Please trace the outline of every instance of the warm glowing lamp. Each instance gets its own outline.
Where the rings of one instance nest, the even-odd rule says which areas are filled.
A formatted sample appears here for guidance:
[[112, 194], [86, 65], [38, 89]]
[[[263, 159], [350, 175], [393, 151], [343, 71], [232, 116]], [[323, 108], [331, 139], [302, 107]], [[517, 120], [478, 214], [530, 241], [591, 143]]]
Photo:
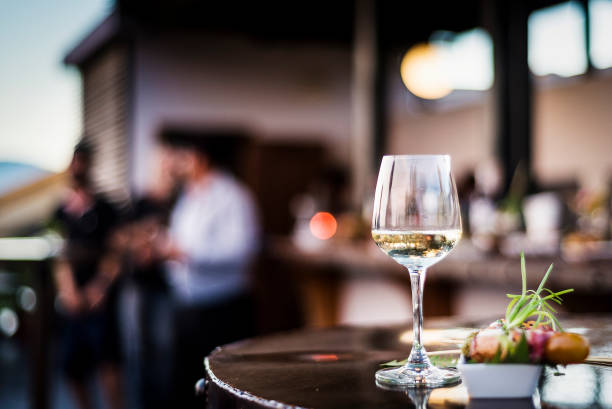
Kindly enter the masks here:
[[444, 70], [444, 62], [443, 53], [439, 46], [424, 43], [413, 46], [404, 56], [401, 63], [401, 76], [404, 84], [414, 95], [426, 99], [439, 99], [449, 94], [453, 90], [449, 79]]
[[327, 212], [317, 212], [311, 219], [309, 225], [311, 233], [317, 238], [322, 240], [326, 240], [332, 237], [336, 233], [337, 227], [337, 222], [333, 215]]

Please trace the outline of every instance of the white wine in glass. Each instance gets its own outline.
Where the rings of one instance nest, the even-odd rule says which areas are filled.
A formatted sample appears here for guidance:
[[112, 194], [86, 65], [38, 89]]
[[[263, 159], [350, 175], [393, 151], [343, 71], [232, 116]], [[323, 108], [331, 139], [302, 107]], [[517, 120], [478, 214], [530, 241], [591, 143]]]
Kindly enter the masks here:
[[461, 222], [459, 204], [455, 185], [451, 172], [449, 155], [400, 155], [383, 157], [379, 172], [374, 204], [372, 227], [372, 236], [378, 247], [397, 262], [407, 268], [410, 275], [412, 291], [414, 340], [411, 353], [406, 364], [400, 367], [383, 369], [376, 372], [376, 382], [389, 386], [414, 387], [436, 387], [455, 383], [460, 379], [456, 370], [437, 368], [431, 364], [421, 340], [423, 317], [422, 309], [423, 291], [427, 268], [444, 258], [454, 247], [461, 237]]

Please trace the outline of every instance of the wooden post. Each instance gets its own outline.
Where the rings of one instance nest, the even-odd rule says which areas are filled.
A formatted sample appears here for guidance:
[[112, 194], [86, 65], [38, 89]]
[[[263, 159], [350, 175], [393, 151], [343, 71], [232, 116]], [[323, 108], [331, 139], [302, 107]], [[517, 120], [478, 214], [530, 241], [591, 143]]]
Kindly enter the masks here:
[[34, 263], [35, 278], [35, 289], [38, 299], [36, 309], [34, 313], [32, 331], [28, 334], [29, 338], [31, 366], [30, 385], [29, 397], [30, 401], [30, 407], [34, 409], [45, 409], [49, 407], [50, 403], [50, 350], [52, 330], [53, 306], [53, 293], [54, 295], [51, 267], [52, 263], [50, 259], [45, 259]]
[[357, 0], [355, 4], [355, 20], [352, 83], [352, 114], [351, 147], [352, 201], [355, 208], [360, 209], [375, 170], [373, 165], [375, 152], [376, 106], [375, 107], [376, 93], [377, 59], [376, 7], [373, 0]]
[[532, 138], [532, 91], [531, 76], [528, 64], [528, 20], [529, 8], [526, 0], [519, 0], [511, 2], [503, 0], [484, 1], [483, 5], [486, 13], [486, 24], [492, 36], [494, 45], [494, 70], [495, 76], [494, 91], [496, 142], [497, 153], [505, 171], [505, 189], [509, 187], [513, 174], [520, 163], [527, 172], [528, 180], [531, 180]]

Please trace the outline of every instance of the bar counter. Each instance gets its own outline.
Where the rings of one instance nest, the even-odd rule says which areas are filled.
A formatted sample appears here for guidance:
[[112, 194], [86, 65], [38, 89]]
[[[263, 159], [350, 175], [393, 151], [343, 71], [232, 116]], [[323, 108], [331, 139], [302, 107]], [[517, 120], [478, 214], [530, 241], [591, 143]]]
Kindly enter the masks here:
[[[410, 290], [410, 279], [405, 269], [381, 252], [371, 240], [350, 241], [346, 240], [332, 240], [317, 247], [307, 249], [296, 246], [289, 237], [279, 237], [270, 242], [266, 249], [266, 257], [284, 276], [293, 277], [293, 281], [299, 289], [302, 310], [306, 312], [305, 325], [312, 327], [324, 327], [333, 326], [343, 322], [340, 314], [343, 284], [353, 280], [383, 279], [395, 283], [409, 298]], [[521, 290], [520, 257], [482, 253], [465, 238], [449, 256], [428, 269], [426, 289], [424, 296], [424, 314], [428, 317], [453, 316], [463, 314], [456, 308], [462, 302], [459, 289], [489, 290], [501, 294]], [[586, 259], [582, 261], [568, 261], [559, 255], [547, 256], [531, 256], [527, 255], [528, 287], [536, 288], [550, 264], [554, 262], [554, 268], [546, 287], [556, 290], [574, 288], [572, 295], [565, 298], [563, 308], [569, 313], [612, 312], [612, 258]], [[264, 277], [273, 269], [264, 268]]]
[[[463, 384], [438, 389], [388, 390], [375, 384], [374, 374], [383, 362], [406, 357], [410, 349], [412, 328], [403, 326], [390, 328], [372, 328], [338, 327], [320, 330], [301, 330], [247, 340], [218, 348], [205, 359], [206, 408], [412, 408], [538, 408], [612, 408], [612, 366], [590, 364], [571, 365], [562, 370], [563, 376], [547, 367], [532, 399], [508, 399], [498, 400], [470, 399]], [[612, 357], [612, 315], [561, 317], [567, 329], [585, 334], [591, 341], [591, 357]], [[450, 320], [428, 320], [424, 341], [429, 352], [456, 349], [471, 329], [482, 326], [485, 322], [461, 322]]]

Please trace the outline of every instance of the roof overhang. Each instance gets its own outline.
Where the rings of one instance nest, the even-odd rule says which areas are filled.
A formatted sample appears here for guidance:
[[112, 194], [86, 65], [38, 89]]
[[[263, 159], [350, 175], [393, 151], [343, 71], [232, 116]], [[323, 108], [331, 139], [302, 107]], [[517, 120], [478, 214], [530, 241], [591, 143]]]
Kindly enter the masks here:
[[107, 44], [118, 36], [120, 32], [120, 15], [114, 11], [97, 26], [82, 40], [64, 56], [63, 62], [68, 65], [72, 65], [81, 66], [92, 57]]

